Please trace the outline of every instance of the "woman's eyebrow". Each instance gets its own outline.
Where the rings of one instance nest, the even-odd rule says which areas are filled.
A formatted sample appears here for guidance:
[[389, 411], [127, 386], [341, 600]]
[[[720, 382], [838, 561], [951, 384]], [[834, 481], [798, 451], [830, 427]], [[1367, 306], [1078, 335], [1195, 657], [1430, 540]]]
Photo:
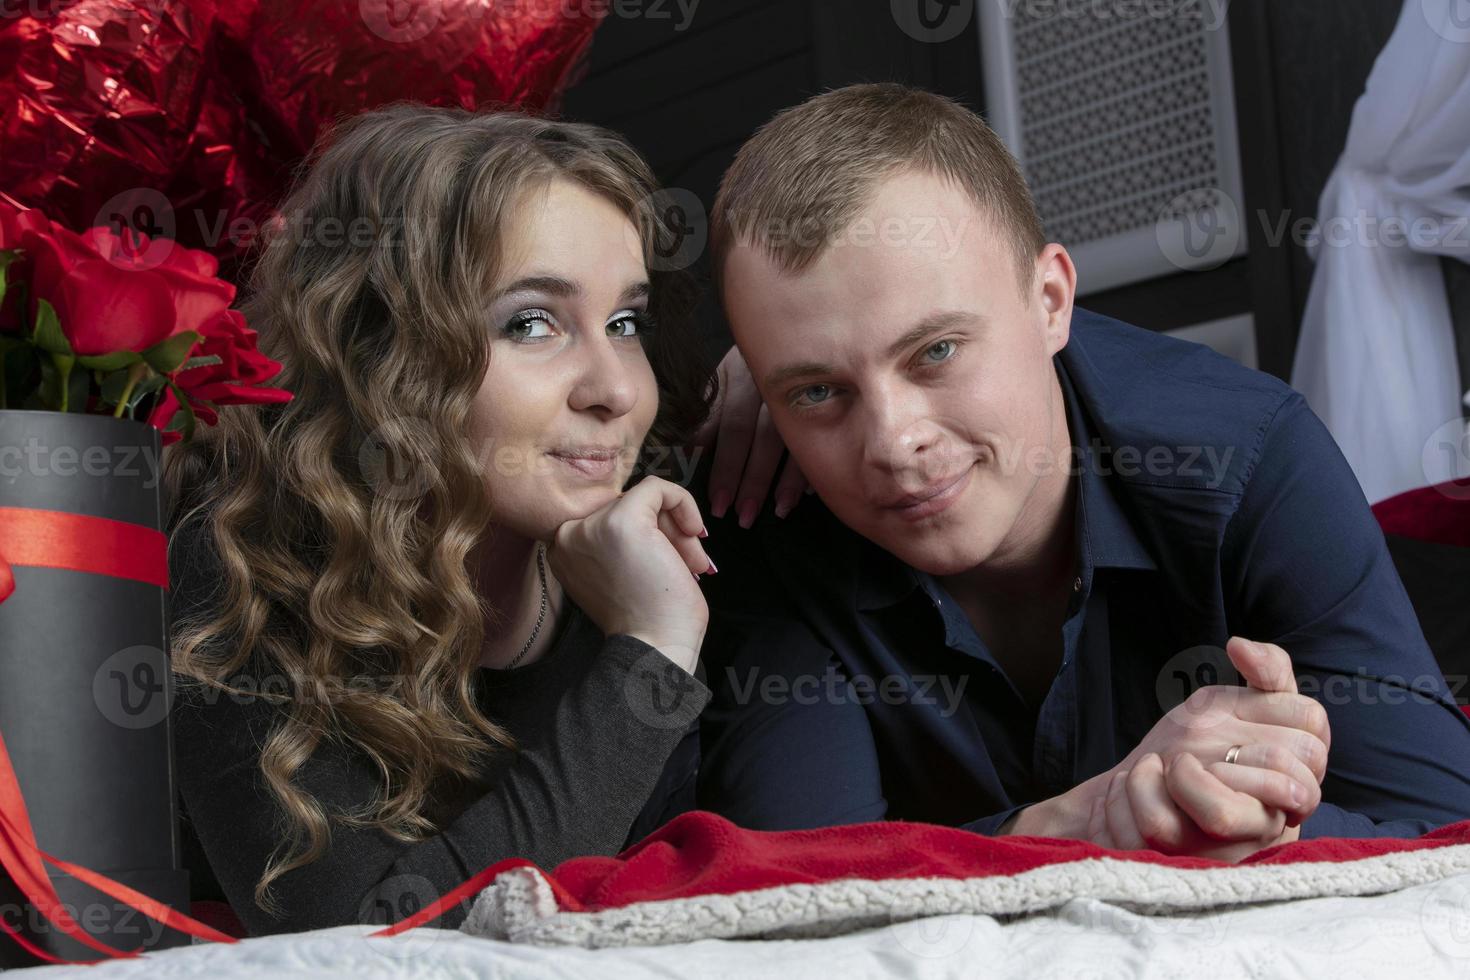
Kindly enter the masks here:
[[[533, 275], [518, 279], [497, 292], [492, 299], [493, 301], [511, 293], [522, 292], [537, 292], [560, 298], [582, 296], [583, 290], [580, 284], [560, 276], [552, 275]], [[650, 294], [650, 283], [646, 280], [640, 280], [629, 285], [623, 290], [620, 301], [626, 303], [645, 298]]]
[[518, 279], [497, 292], [493, 299], [517, 292], [539, 292], [561, 298], [579, 295], [582, 291], [580, 285], [563, 277], [552, 275], [533, 275]]

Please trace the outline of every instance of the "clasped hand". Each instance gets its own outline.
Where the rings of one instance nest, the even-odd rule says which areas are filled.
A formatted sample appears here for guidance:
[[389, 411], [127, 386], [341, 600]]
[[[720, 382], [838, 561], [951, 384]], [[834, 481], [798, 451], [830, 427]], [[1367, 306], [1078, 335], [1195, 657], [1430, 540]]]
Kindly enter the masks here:
[[[1215, 685], [1198, 689], [1161, 719], [1143, 740], [1119, 765], [1074, 789], [1071, 812], [1086, 821], [1077, 836], [1114, 849], [1148, 849], [1237, 861], [1263, 848], [1298, 839], [1300, 824], [1319, 806], [1330, 744], [1329, 717], [1319, 702], [1298, 693], [1289, 656], [1280, 646], [1233, 637], [1226, 646], [1227, 655], [1251, 687]], [[1233, 746], [1241, 746], [1232, 763], [1224, 760]]]

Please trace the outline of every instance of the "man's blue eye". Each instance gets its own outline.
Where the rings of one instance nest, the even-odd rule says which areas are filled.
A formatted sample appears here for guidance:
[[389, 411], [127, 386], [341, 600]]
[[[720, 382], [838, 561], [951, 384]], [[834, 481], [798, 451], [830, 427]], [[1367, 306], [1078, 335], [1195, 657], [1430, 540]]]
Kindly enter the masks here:
[[802, 390], [801, 397], [811, 403], [819, 403], [830, 397], [831, 391], [830, 386], [824, 385], [812, 385]]
[[957, 345], [951, 340], [944, 340], [938, 342], [930, 347], [925, 352], [924, 357], [932, 363], [941, 362], [951, 357]]

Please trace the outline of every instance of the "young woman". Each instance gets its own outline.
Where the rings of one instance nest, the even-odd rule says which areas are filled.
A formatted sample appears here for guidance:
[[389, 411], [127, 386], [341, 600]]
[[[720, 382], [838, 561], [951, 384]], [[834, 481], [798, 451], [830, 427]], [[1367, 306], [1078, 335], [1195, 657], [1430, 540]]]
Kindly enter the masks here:
[[[197, 897], [209, 894], [211, 874], [251, 935], [401, 918], [493, 862], [518, 855], [548, 868], [573, 855], [615, 853], [691, 803], [697, 743], [691, 727], [709, 692], [693, 675], [708, 616], [696, 576], [710, 571], [699, 510], [685, 489], [650, 474], [628, 486], [643, 448], [678, 446], [707, 413], [711, 374], [689, 359], [698, 346], [679, 330], [684, 293], [648, 262], [666, 229], [650, 202], [656, 186], [647, 166], [619, 137], [598, 128], [522, 116], [400, 104], [347, 119], [316, 150], [251, 274], [244, 311], [295, 399], [265, 411], [232, 410], [169, 461], [176, 760]], [[435, 924], [454, 927], [467, 910], [461, 905]]]

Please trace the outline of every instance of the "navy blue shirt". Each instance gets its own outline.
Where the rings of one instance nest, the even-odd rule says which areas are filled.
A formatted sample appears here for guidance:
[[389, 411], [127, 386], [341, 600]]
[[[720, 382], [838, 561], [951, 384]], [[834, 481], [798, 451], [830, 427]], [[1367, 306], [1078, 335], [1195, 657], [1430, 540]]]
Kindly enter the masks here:
[[1231, 634], [1279, 644], [1290, 654], [1300, 691], [1325, 705], [1333, 734], [1321, 805], [1301, 826], [1301, 837], [1413, 836], [1470, 816], [1470, 722], [1458, 708], [1427, 645], [1363, 492], [1329, 433], [1293, 388], [1205, 348], [1077, 309], [1067, 346], [1055, 356], [1074, 450], [1076, 578], [1062, 629], [1062, 662], [1040, 706], [1028, 704], [942, 585], [841, 525], [813, 495], [782, 521], [766, 511], [748, 532], [729, 518], [710, 522], [709, 549], [721, 573], [705, 579], [712, 617], [702, 660], [713, 698], [702, 718], [699, 803], [747, 827], [785, 829], [884, 819], [919, 820], [993, 833], [1020, 807], [1057, 795], [1120, 762], [1167, 711], [1200, 685], [1239, 682], [1222, 650]]

